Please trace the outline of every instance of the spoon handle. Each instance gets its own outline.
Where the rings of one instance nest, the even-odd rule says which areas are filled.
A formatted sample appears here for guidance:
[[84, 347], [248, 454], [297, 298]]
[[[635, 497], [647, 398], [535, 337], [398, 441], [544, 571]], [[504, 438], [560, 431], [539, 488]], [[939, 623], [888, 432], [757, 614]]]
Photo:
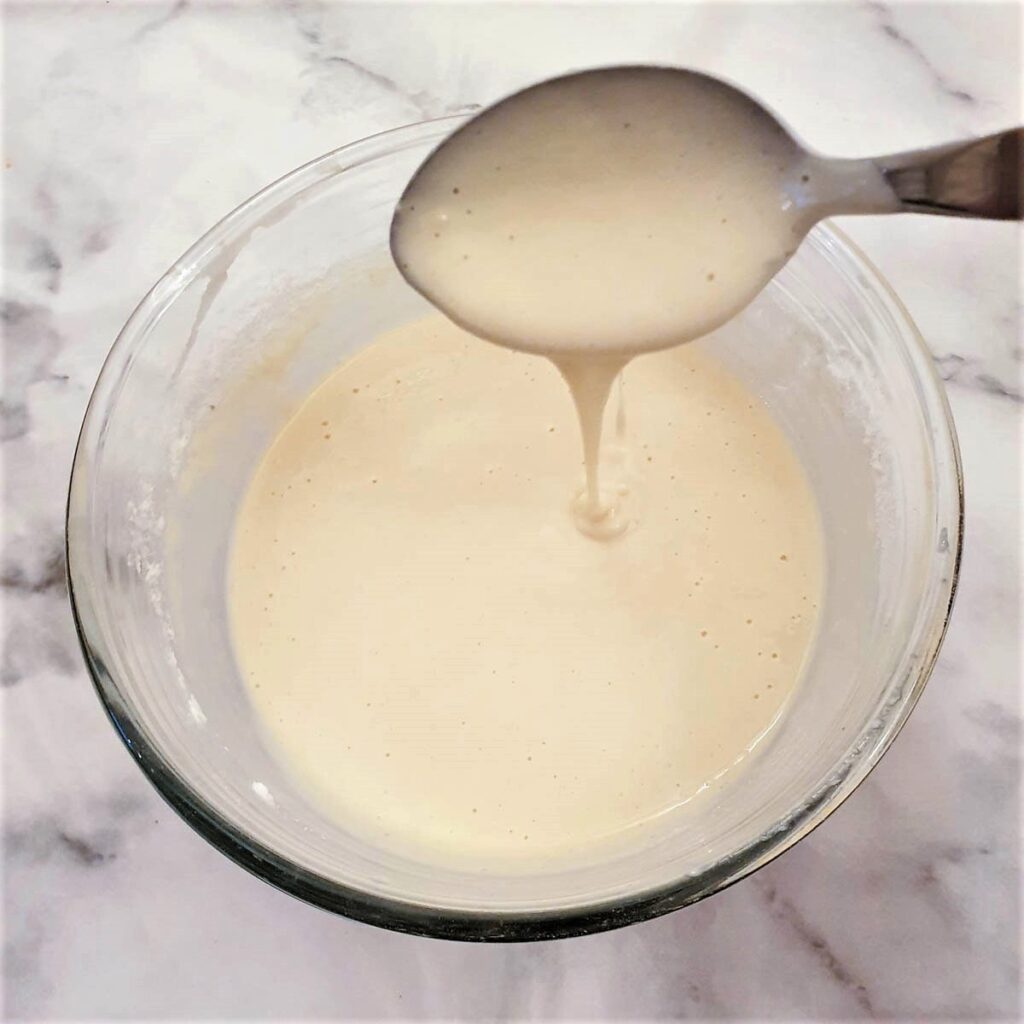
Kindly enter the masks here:
[[874, 162], [894, 192], [899, 203], [898, 211], [999, 220], [1024, 220], [1024, 127], [964, 142], [877, 158]]

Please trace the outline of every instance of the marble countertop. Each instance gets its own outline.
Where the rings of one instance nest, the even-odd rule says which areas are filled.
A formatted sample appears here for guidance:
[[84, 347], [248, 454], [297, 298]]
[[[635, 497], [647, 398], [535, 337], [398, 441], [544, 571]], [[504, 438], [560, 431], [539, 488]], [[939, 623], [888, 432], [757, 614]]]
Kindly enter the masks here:
[[461, 945], [391, 934], [307, 907], [242, 872], [177, 820], [138, 771], [105, 719], [80, 660], [67, 603], [62, 556], [63, 508], [75, 438], [91, 386], [119, 326], [155, 278], [212, 222], [271, 179], [329, 149], [382, 129], [478, 104], [568, 67], [631, 61], [680, 63], [728, 76], [763, 96], [814, 146], [843, 156], [910, 148], [1019, 123], [1019, 9], [1012, 5], [863, 3], [655, 5], [221, 3], [165, 2], [25, 3], [4, 8], [5, 393], [0, 413], [6, 481], [2, 566], [3, 612], [4, 1019], [587, 1018], [1016, 1019], [1020, 1011], [1021, 349], [1018, 226], [906, 217], [850, 221], [845, 225], [896, 286], [929, 341], [948, 387], [963, 448], [967, 493], [967, 545], [958, 604], [944, 650], [922, 703], [882, 764], [827, 824], [760, 873], [696, 907], [618, 932], [556, 943], [499, 947]]

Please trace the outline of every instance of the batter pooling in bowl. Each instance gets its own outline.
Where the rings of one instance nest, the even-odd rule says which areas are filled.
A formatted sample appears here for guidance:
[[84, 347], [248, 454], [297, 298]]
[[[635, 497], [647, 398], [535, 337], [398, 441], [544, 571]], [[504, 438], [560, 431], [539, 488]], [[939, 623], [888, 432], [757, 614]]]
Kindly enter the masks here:
[[628, 368], [629, 444], [615, 449], [617, 475], [629, 481], [640, 524], [607, 544], [581, 534], [565, 510], [566, 468], [578, 460], [578, 430], [564, 384], [549, 361], [484, 344], [437, 315], [385, 334], [327, 378], [286, 425], [261, 462], [239, 512], [230, 566], [229, 601], [237, 658], [271, 745], [319, 805], [356, 833], [423, 859], [490, 870], [545, 867], [610, 852], [637, 839], [674, 810], [736, 781], [781, 712], [798, 678], [815, 626], [823, 566], [815, 502], [795, 457], [763, 405], [697, 345], [637, 358]]

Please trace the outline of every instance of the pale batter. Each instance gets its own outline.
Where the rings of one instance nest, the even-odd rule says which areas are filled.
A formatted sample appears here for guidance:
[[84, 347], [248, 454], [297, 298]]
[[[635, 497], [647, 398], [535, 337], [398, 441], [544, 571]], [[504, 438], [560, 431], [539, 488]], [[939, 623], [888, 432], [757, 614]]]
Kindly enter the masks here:
[[795, 687], [812, 636], [823, 568], [814, 497], [787, 442], [762, 405], [696, 344], [639, 358], [626, 369], [627, 434], [603, 453], [606, 486], [624, 490], [636, 527], [605, 544], [581, 534], [566, 511], [566, 496], [579, 455], [578, 429], [562, 382], [550, 362], [482, 343], [436, 315], [383, 336], [327, 379], [286, 426], [259, 466], [238, 517], [229, 581], [230, 614], [239, 662], [270, 740], [298, 781], [342, 824], [363, 836], [437, 862], [492, 870], [592, 856], [700, 792], [732, 781]]

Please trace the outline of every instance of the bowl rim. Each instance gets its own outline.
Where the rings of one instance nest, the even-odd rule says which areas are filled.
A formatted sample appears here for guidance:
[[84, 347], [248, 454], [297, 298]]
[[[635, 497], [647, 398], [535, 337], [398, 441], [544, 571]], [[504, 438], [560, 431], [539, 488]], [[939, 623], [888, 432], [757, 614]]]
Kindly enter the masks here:
[[466, 911], [393, 899], [329, 879], [292, 861], [244, 833], [194, 790], [148, 738], [89, 636], [84, 620], [90, 612], [86, 586], [76, 588], [74, 574], [75, 525], [71, 515], [71, 498], [77, 475], [82, 471], [83, 443], [92, 420], [100, 414], [103, 388], [119, 355], [193, 276], [207, 254], [240, 225], [276, 205], [282, 194], [297, 196], [310, 187], [389, 152], [424, 129], [459, 124], [469, 116], [461, 113], [417, 122], [383, 131], [330, 151], [285, 174], [240, 204], [208, 230], [159, 278], [126, 321], [104, 361], [89, 400], [75, 447], [65, 515], [65, 549], [69, 598], [76, 632], [92, 682], [106, 713], [133, 758], [159, 794], [190, 827], [241, 867], [277, 888], [319, 908], [396, 931], [454, 940], [505, 942], [548, 940], [609, 930], [671, 912], [731, 886], [775, 859], [826, 820], [870, 774], [904, 725], [926, 686], [947, 629], [958, 585], [963, 543], [964, 508], [962, 467], [958, 441], [946, 393], [925, 342], [908, 311], [884, 277], [849, 237], [830, 224], [818, 227], [857, 268], [898, 324], [935, 433], [937, 444], [947, 446], [953, 472], [956, 537], [948, 537], [953, 566], [938, 592], [909, 686], [877, 741], [782, 822], [696, 877], [683, 878], [646, 891], [587, 906], [523, 912]]

